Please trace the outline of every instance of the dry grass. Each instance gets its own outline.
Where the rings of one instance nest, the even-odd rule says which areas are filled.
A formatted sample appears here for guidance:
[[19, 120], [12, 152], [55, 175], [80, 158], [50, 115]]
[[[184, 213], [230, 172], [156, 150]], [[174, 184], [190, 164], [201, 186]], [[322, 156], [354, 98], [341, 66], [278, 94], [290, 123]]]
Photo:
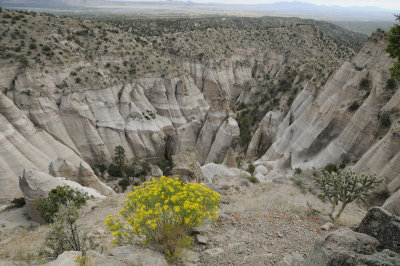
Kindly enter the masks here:
[[0, 244], [0, 258], [15, 261], [23, 261], [28, 262], [34, 259], [40, 259], [40, 252], [43, 246], [44, 242], [44, 236], [49, 230], [49, 226], [39, 226], [32, 230], [24, 228], [18, 228], [11, 232], [1, 234], [2, 241]]

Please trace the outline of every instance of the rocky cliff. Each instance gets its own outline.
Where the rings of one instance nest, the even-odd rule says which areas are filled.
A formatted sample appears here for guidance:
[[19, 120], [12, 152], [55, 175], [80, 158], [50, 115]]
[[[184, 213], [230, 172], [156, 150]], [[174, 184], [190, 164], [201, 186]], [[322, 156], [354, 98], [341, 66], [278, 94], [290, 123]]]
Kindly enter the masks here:
[[[350, 62], [344, 63], [329, 79], [323, 86], [307, 86], [299, 93], [287, 113], [267, 113], [253, 137], [247, 153], [250, 157], [260, 146], [268, 150], [263, 157], [256, 162], [256, 175], [260, 178], [266, 180], [272, 177], [277, 167], [300, 168], [306, 169], [323, 167], [330, 163], [354, 163], [353, 169], [359, 172], [375, 174], [385, 179], [385, 185], [391, 194], [400, 189], [399, 174], [400, 167], [399, 106], [399, 89], [390, 79], [389, 68], [393, 62], [384, 51], [386, 44], [384, 32], [377, 32], [371, 36], [358, 55]], [[398, 215], [393, 198], [388, 200], [392, 204], [386, 204], [388, 209]], [[269, 172], [262, 171], [265, 167], [270, 168]], [[278, 160], [282, 164], [273, 164]]]
[[[255, 124], [268, 110], [275, 110], [273, 117], [277, 122], [301, 87], [305, 87], [293, 104], [291, 112], [296, 119], [313, 99], [318, 84], [322, 84], [343, 61], [355, 54], [351, 48], [337, 42], [316, 25], [296, 24], [249, 30], [215, 28], [171, 33], [164, 36], [136, 36], [104, 23], [28, 12], [4, 11], [1, 27], [5, 29], [1, 39], [0, 60], [0, 200], [7, 200], [20, 194], [17, 183], [24, 168], [48, 172], [49, 164], [57, 158], [67, 159], [77, 169], [83, 161], [93, 165], [99, 161], [111, 162], [115, 147], [122, 144], [128, 158], [139, 157], [155, 162], [167, 154], [174, 154], [194, 148], [201, 164], [212, 162], [221, 163], [232, 146], [239, 154], [248, 143], [243, 143], [241, 131], [246, 130], [251, 134]], [[247, 126], [242, 119], [248, 108], [252, 108], [254, 121]], [[266, 137], [259, 129], [257, 134], [264, 145], [276, 137]], [[287, 144], [281, 143], [276, 152], [284, 154]], [[293, 162], [300, 164], [302, 157], [295, 154]], [[285, 128], [280, 124], [280, 135], [287, 135]], [[192, 53], [203, 55], [201, 59], [194, 59]], [[259, 144], [253, 141], [250, 146], [260, 148]], [[356, 75], [366, 75], [365, 70]]]

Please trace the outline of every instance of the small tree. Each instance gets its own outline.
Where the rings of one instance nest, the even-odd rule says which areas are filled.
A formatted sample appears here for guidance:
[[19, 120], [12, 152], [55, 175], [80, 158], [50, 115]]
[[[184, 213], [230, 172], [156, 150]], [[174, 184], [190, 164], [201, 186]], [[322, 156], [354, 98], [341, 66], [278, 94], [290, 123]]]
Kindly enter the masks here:
[[253, 176], [255, 170], [255, 166], [253, 164], [249, 164], [248, 168], [248, 172], [252, 175], [250, 176]]
[[45, 246], [51, 250], [50, 255], [56, 257], [61, 254], [65, 251], [71, 250], [78, 251], [82, 251], [84, 257], [87, 250], [92, 249], [96, 247], [96, 245], [92, 239], [85, 233], [81, 230], [77, 223], [76, 223], [79, 217], [78, 209], [74, 202], [70, 201], [65, 204], [66, 205], [61, 205], [58, 212], [54, 215], [54, 221], [49, 232], [46, 236], [45, 241]]
[[[327, 199], [331, 204], [331, 209], [329, 216], [334, 223], [338, 220], [347, 205], [355, 200], [360, 200], [364, 202], [367, 195], [368, 191], [383, 181], [377, 179], [376, 175], [370, 176], [364, 174], [358, 175], [355, 172], [349, 171], [327, 172], [325, 169], [321, 175], [314, 178], [315, 183], [321, 190], [320, 198], [323, 200]], [[342, 205], [336, 215], [334, 215], [337, 206], [339, 206], [340, 201]]]
[[[386, 50], [392, 58], [396, 59], [396, 61], [392, 67], [390, 69], [392, 78], [394, 78], [400, 81], [400, 24], [395, 24], [391, 29], [387, 35], [387, 39], [388, 43]], [[395, 15], [397, 21], [400, 21], [400, 15]]]
[[120, 146], [116, 146], [115, 149], [114, 154], [115, 152], [115, 161], [119, 168], [121, 174], [123, 174], [123, 169], [125, 165], [126, 158], [125, 151], [123, 147], [119, 145]]

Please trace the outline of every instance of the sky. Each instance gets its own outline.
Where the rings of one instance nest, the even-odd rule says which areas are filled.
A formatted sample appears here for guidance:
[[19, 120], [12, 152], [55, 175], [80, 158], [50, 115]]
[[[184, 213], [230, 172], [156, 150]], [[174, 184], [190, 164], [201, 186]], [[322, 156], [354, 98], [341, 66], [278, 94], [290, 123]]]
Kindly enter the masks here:
[[[322, 0], [298, 0], [296, 1], [310, 3], [318, 5], [327, 5], [348, 6], [374, 6], [394, 10], [400, 10], [400, 0]], [[240, 4], [256, 4], [265, 3], [263, 4], [278, 2], [291, 2], [291, 0], [245, 0], [247, 1], [239, 0], [190, 0], [194, 2], [204, 3], [208, 3], [213, 2], [213, 3]], [[140, 0], [143, 1], [150, 1], [148, 0]], [[141, 1], [137, 0], [135, 1]]]

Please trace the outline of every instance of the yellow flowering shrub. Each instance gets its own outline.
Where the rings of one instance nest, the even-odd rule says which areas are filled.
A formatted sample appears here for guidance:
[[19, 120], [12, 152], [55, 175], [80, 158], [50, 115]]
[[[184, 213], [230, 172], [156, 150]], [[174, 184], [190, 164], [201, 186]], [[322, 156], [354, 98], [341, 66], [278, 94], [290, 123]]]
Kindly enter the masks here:
[[113, 232], [114, 239], [112, 243], [117, 244], [131, 243], [137, 236], [145, 242], [159, 244], [163, 247], [163, 251], [167, 253], [175, 252], [176, 243], [185, 238], [190, 229], [199, 226], [206, 220], [214, 220], [218, 218], [217, 213], [221, 195], [200, 184], [194, 183], [187, 184], [181, 181], [177, 178], [169, 178], [164, 176], [160, 178], [154, 178], [149, 182], [145, 182], [140, 186], [134, 188], [133, 192], [127, 195], [127, 199], [123, 203], [123, 208], [115, 215], [109, 215], [105, 223], [106, 227]]

